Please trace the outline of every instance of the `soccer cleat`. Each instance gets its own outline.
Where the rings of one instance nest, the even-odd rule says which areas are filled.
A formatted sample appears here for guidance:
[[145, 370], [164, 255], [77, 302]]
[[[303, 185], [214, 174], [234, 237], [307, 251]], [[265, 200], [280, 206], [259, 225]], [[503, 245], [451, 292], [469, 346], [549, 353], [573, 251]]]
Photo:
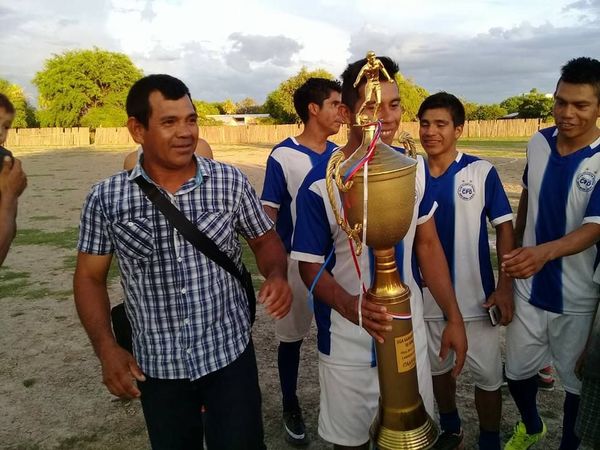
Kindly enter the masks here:
[[547, 366], [538, 371], [537, 378], [538, 385], [538, 389], [546, 391], [553, 391], [554, 389], [555, 380], [553, 376], [553, 370], [552, 366]]
[[527, 434], [526, 428], [523, 422], [519, 421], [515, 426], [513, 434], [509, 441], [505, 445], [504, 450], [525, 450], [530, 448], [544, 437], [547, 432], [546, 424], [542, 420], [542, 432], [531, 434]]
[[304, 422], [300, 408], [283, 412], [283, 418], [285, 433], [285, 438], [288, 443], [295, 446], [303, 446], [308, 445], [309, 441], [306, 435], [306, 431]]
[[458, 433], [447, 431], [442, 432], [433, 446], [432, 450], [464, 450], [464, 435], [462, 427]]

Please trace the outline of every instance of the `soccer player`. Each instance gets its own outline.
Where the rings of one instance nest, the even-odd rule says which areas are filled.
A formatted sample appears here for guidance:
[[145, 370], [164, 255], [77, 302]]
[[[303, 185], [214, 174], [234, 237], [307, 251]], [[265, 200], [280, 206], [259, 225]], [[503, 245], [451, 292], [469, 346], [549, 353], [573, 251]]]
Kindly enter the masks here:
[[[327, 193], [325, 174], [328, 160], [319, 163], [307, 176], [298, 194], [297, 206], [298, 215], [294, 236], [292, 258], [299, 260], [300, 273], [307, 287], [312, 284], [330, 252], [334, 250], [333, 258], [327, 260], [326, 269], [316, 283], [314, 305], [318, 334], [320, 397], [319, 433], [322, 438], [332, 443], [335, 449], [368, 449], [369, 428], [377, 412], [379, 389], [373, 338], [382, 341], [382, 332], [390, 330], [392, 318], [385, 309], [364, 299], [362, 306], [362, 323], [366, 332], [358, 327], [358, 307], [359, 279], [347, 237], [335, 220]], [[433, 416], [433, 396], [418, 270], [414, 270], [413, 244], [424, 277], [448, 318], [447, 326], [443, 333], [440, 357], [445, 358], [450, 348], [454, 348], [458, 357], [452, 374], [457, 375], [463, 366], [466, 349], [466, 339], [461, 315], [456, 302], [443, 252], [432, 220], [435, 204], [426, 186], [428, 171], [423, 159], [419, 157], [416, 179], [416, 200], [410, 228], [404, 240], [396, 246], [396, 260], [401, 277], [411, 290], [411, 305], [419, 389], [428, 413]], [[354, 125], [358, 111], [365, 99], [363, 85], [353, 86], [359, 72], [367, 61], [363, 59], [349, 65], [343, 74], [342, 96], [346, 117], [351, 123], [348, 143], [341, 149], [347, 157], [358, 148], [362, 140], [362, 128]], [[402, 113], [398, 87], [395, 82], [381, 83], [381, 103], [376, 114], [382, 124], [382, 140], [390, 146], [399, 126]], [[398, 65], [387, 57], [380, 57], [391, 78], [398, 72]], [[365, 287], [370, 285], [370, 270], [363, 271]], [[367, 113], [375, 111], [375, 102], [371, 99], [366, 106]]]
[[[264, 184], [261, 200], [267, 213], [276, 224], [276, 229], [289, 255], [296, 218], [296, 198], [298, 190], [308, 171], [323, 158], [328, 158], [335, 146], [328, 138], [338, 133], [343, 120], [340, 114], [341, 98], [341, 87], [339, 82], [322, 78], [310, 78], [294, 92], [294, 107], [304, 126], [302, 133], [295, 137], [289, 137], [274, 147], [267, 161]], [[296, 394], [301, 345], [309, 331], [312, 320], [313, 313], [308, 303], [308, 293], [298, 273], [298, 263], [288, 258], [288, 278], [293, 294], [292, 308], [289, 314], [276, 322], [276, 336], [279, 341], [278, 354], [278, 367], [281, 386], [285, 435], [287, 441], [295, 445], [306, 445], [308, 441], [299, 401]]]
[[543, 437], [547, 430], [537, 410], [537, 370], [551, 359], [566, 392], [563, 413], [563, 431], [560, 450], [578, 449], [579, 441], [573, 430], [579, 406], [581, 385], [574, 372], [575, 364], [584, 348], [599, 297], [599, 288], [592, 278], [599, 256], [596, 244], [600, 238], [600, 190], [597, 183], [600, 166], [600, 130], [596, 124], [600, 111], [600, 60], [582, 57], [571, 60], [563, 67], [554, 95], [553, 116], [557, 125], [538, 131], [527, 145], [527, 163], [523, 178], [524, 189], [521, 196], [516, 223], [517, 235], [523, 233], [523, 246], [503, 256], [502, 270], [515, 279], [515, 317], [507, 330], [506, 341], [507, 352], [506, 371], [509, 389], [522, 416], [504, 449], [515, 450], [528, 448]]
[[[500, 274], [496, 289], [491, 261], [486, 218], [496, 230], [496, 246], [500, 255], [508, 253], [514, 249], [512, 210], [497, 172], [489, 162], [457, 151], [457, 142], [462, 133], [466, 111], [458, 98], [446, 92], [440, 92], [426, 98], [418, 110], [420, 141], [428, 156], [427, 161], [438, 207], [434, 215], [437, 231], [447, 260], [458, 302], [465, 324], [469, 346], [466, 362], [474, 378], [475, 390], [475, 403], [480, 425], [479, 450], [500, 450], [500, 436], [502, 368], [499, 334], [499, 327], [493, 326], [488, 317], [488, 308], [497, 308], [500, 313], [500, 323], [505, 326], [511, 321], [513, 313], [513, 299], [512, 280], [505, 274]], [[445, 324], [444, 315], [435, 302], [429, 290], [425, 287], [423, 297], [434, 392], [440, 415], [440, 422], [443, 433], [455, 435], [462, 441], [461, 422], [456, 404], [456, 379], [450, 375], [453, 357], [440, 362], [438, 355], [441, 333]]]

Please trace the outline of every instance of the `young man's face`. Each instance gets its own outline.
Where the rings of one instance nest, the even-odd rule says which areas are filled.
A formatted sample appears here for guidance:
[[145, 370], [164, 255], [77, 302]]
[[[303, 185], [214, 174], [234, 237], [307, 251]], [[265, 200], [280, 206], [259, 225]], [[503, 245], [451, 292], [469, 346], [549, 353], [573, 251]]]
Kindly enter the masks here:
[[[397, 83], [386, 82], [381, 82], [381, 103], [378, 108], [377, 115], [378, 119], [382, 121], [382, 129], [381, 140], [386, 144], [391, 146], [396, 132], [400, 126], [402, 113], [399, 93]], [[364, 84], [360, 84], [358, 88], [359, 97], [355, 105], [354, 110], [350, 116], [349, 120], [352, 125], [356, 123], [356, 114], [365, 100], [365, 95]], [[372, 116], [375, 106], [375, 100], [370, 100], [366, 105], [364, 112], [367, 116]], [[351, 131], [357, 140], [361, 142], [362, 136], [362, 127], [351, 126]]]
[[174, 169], [186, 167], [191, 161], [198, 139], [197, 115], [187, 94], [178, 100], [166, 100], [159, 91], [155, 91], [150, 94], [149, 99], [151, 110], [147, 129], [139, 125], [137, 138], [143, 147], [145, 158], [167, 169]]
[[596, 131], [596, 121], [600, 114], [600, 102], [596, 93], [592, 85], [588, 84], [574, 84], [560, 81], [557, 87], [554, 97], [553, 115], [555, 122], [560, 134], [564, 138], [571, 140], [588, 137], [592, 138]]
[[419, 135], [420, 141], [428, 156], [438, 156], [447, 153], [456, 151], [456, 143], [462, 133], [463, 127], [459, 126], [455, 127], [450, 111], [445, 108], [427, 109], [422, 115], [419, 122]]
[[343, 121], [341, 113], [341, 94], [335, 91], [330, 91], [330, 94], [328, 98], [324, 100], [321, 107], [315, 104], [316, 113], [311, 120], [315, 120], [319, 127], [325, 131], [329, 136], [337, 134]]
[[14, 113], [10, 113], [4, 108], [0, 108], [0, 145], [4, 145], [8, 135], [8, 131], [11, 127], [14, 119]]

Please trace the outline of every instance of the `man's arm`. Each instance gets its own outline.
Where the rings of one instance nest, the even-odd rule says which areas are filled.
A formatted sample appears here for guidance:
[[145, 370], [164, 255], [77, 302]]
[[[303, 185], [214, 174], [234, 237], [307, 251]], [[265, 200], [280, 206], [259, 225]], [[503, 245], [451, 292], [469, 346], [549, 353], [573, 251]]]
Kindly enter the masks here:
[[[484, 306], [488, 308], [493, 305], [497, 305], [501, 313], [501, 319], [500, 324], [507, 326], [512, 320], [514, 311], [513, 282], [511, 278], [501, 270], [498, 275], [498, 281], [496, 289], [488, 299]], [[496, 226], [496, 242], [498, 266], [501, 267], [502, 256], [511, 252], [514, 248], [514, 241], [515, 239], [513, 231], [512, 221], [507, 221]]]
[[[523, 188], [520, 198], [517, 211], [517, 215], [515, 225], [514, 233], [516, 245], [522, 246], [523, 239], [526, 222], [528, 206], [528, 190], [525, 188]], [[499, 256], [500, 255], [506, 254], [498, 252]]]
[[[346, 290], [341, 287], [328, 271], [324, 271], [316, 285], [314, 291], [314, 296], [331, 307], [348, 320], [358, 325], [358, 296], [349, 294]], [[386, 308], [375, 304], [369, 301], [364, 297], [362, 304], [362, 325], [369, 334], [381, 344], [384, 340], [381, 332], [391, 331], [391, 327], [392, 316], [388, 314]], [[311, 286], [321, 267], [319, 263], [312, 263], [299, 261], [299, 272], [307, 288]]]
[[263, 209], [264, 209], [266, 213], [273, 222], [276, 223], [278, 214], [278, 209], [275, 208], [271, 206], [264, 204], [263, 205]]
[[122, 398], [132, 398], [140, 396], [140, 392], [134, 383], [134, 379], [144, 381], [145, 377], [131, 354], [117, 344], [111, 328], [110, 319], [110, 303], [108, 295], [106, 281], [112, 258], [112, 255], [93, 255], [79, 252], [73, 281], [75, 304], [80, 319], [89, 337], [95, 352], [101, 362], [103, 375], [103, 382], [111, 393]]
[[443, 312], [447, 320], [447, 324], [442, 336], [441, 345], [439, 355], [442, 360], [446, 358], [450, 348], [454, 349], [456, 356], [456, 363], [451, 375], [455, 377], [461, 372], [465, 360], [467, 348], [467, 340], [463, 320], [457, 302], [451, 280], [446, 259], [437, 232], [433, 218], [432, 218], [417, 226], [415, 238], [415, 251], [423, 278], [433, 297]]
[[287, 256], [283, 245], [279, 237], [273, 229], [256, 238], [250, 239], [246, 239], [255, 256], [259, 270], [266, 279], [260, 289], [258, 296], [260, 303], [264, 304], [269, 314], [276, 319], [281, 319], [289, 312], [291, 305], [292, 297], [291, 290], [287, 282]]
[[502, 271], [512, 278], [528, 278], [539, 272], [547, 262], [566, 256], [576, 254], [588, 248], [600, 240], [600, 225], [595, 223], [586, 223], [575, 230], [556, 240], [547, 242], [536, 246], [528, 247], [520, 247], [508, 253], [503, 256]]
[[17, 159], [13, 159], [7, 155], [2, 162], [0, 174], [0, 264], [1, 266], [8, 252], [10, 245], [16, 234], [16, 220], [18, 205], [18, 198], [27, 186], [27, 179], [22, 169], [21, 162]]

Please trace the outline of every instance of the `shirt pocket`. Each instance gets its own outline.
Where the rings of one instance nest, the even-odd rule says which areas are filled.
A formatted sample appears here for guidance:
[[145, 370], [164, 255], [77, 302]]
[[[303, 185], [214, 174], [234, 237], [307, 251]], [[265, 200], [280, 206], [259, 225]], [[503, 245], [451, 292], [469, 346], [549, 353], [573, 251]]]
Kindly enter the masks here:
[[153, 238], [153, 232], [148, 218], [138, 218], [134, 219], [120, 221], [113, 223], [113, 227], [115, 238], [115, 246], [118, 252], [127, 257], [135, 259], [144, 259], [149, 258], [152, 254], [154, 249]]
[[198, 229], [203, 232], [206, 236], [219, 246], [221, 250], [226, 252], [231, 245], [231, 238], [237, 236], [233, 227], [233, 218], [231, 213], [215, 211], [201, 211], [197, 216], [194, 222]]

